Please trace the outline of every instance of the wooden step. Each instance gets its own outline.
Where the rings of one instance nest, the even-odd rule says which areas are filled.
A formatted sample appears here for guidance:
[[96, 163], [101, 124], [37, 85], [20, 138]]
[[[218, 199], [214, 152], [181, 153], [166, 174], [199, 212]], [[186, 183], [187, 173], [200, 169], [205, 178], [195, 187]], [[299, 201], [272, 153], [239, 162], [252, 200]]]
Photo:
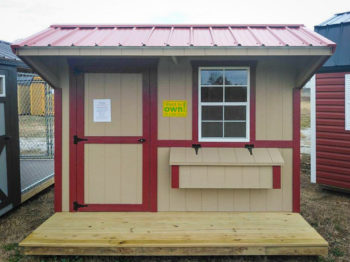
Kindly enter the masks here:
[[210, 255], [321, 255], [326, 256], [328, 252], [328, 244], [298, 213], [262, 212], [243, 213], [231, 212], [177, 212], [135, 213], [131, 212], [111, 213], [94, 212], [68, 213], [64, 212], [55, 214], [45, 222], [20, 243], [27, 255], [128, 255], [133, 256], [148, 255], [167, 256]]

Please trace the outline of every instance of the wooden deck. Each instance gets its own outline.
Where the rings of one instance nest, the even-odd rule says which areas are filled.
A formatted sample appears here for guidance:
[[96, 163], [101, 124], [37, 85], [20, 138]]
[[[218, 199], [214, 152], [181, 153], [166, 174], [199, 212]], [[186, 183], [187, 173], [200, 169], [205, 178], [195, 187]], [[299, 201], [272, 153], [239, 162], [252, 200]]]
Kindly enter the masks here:
[[328, 255], [328, 243], [297, 213], [267, 213], [263, 212], [249, 213], [217, 212], [169, 212], [147, 213], [130, 213], [56, 213], [19, 244], [24, 248], [24, 253], [30, 255], [128, 255], [132, 256], [149, 255], [161, 256], [166, 255], [282, 255]]

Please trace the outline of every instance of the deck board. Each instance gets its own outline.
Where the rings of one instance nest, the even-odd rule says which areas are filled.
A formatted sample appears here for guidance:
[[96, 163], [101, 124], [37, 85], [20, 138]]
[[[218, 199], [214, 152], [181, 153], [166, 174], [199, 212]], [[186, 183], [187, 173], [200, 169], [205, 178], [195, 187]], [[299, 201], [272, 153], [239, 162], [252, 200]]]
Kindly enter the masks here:
[[37, 255], [326, 255], [328, 251], [328, 244], [298, 213], [269, 213], [261, 212], [247, 213], [225, 212], [169, 212], [147, 213], [69, 213], [56, 213], [20, 243], [26, 254]]

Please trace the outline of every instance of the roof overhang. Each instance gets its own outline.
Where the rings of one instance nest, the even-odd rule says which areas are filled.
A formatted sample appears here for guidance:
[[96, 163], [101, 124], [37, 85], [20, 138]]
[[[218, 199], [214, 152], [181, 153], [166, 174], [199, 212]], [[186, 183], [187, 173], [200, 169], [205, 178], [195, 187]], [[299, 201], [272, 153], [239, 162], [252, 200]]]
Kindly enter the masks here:
[[167, 57], [171, 57], [176, 60], [176, 57], [231, 57], [229, 58], [238, 57], [260, 58], [267, 57], [310, 57], [306, 60], [304, 59], [302, 63], [302, 69], [297, 73], [296, 80], [296, 88], [302, 88], [304, 85], [312, 76], [327, 60], [334, 53], [334, 47], [330, 46], [314, 47], [316, 46], [299, 47], [211, 47], [124, 47], [32, 47], [26, 47], [24, 46], [15, 48], [16, 55], [18, 56], [38, 73], [45, 80], [54, 87], [60, 87], [59, 80], [56, 72], [45, 63], [45, 60], [53, 59], [52, 57], [60, 58], [63, 60], [72, 57], [81, 58], [96, 57], [105, 58], [109, 57], [122, 58], [132, 58]]
[[34, 46], [28, 47], [25, 46], [21, 47], [14, 47], [14, 51], [16, 55], [22, 58], [24, 56], [300, 56], [331, 56], [335, 50], [335, 46], [319, 46], [297, 47], [284, 46], [276, 47], [193, 47], [32, 47]]

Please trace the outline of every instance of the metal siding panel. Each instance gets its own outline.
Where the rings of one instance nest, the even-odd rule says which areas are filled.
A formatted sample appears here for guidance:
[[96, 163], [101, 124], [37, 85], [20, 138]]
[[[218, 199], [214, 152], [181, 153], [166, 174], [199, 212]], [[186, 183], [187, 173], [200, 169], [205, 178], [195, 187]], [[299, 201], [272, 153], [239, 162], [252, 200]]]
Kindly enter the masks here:
[[348, 131], [350, 131], [350, 74], [346, 74], [345, 77], [345, 117], [344, 115], [345, 121], [345, 129]]
[[323, 65], [322, 69], [330, 69], [337, 66], [350, 66], [350, 50], [349, 46], [350, 38], [350, 23], [347, 24], [340, 24], [332, 26], [320, 27], [315, 27], [315, 31], [321, 35], [331, 40], [337, 44], [337, 47], [332, 57]]
[[350, 188], [350, 174], [348, 171], [350, 167], [349, 163], [350, 159], [350, 132], [345, 130], [344, 126], [345, 122], [345, 113], [344, 100], [345, 92], [344, 77], [345, 73], [330, 73], [326, 74], [318, 74], [316, 78], [316, 95], [317, 99], [316, 108], [316, 143], [317, 183], [345, 188]]
[[229, 28], [213, 28], [213, 33], [214, 39], [217, 45], [220, 46], [228, 46], [237, 45], [236, 43], [235, 45], [235, 40], [232, 35], [228, 29]]
[[244, 28], [238, 28], [232, 27], [232, 31], [239, 44], [243, 46], [257, 46], [259, 45], [256, 40], [250, 32]]
[[193, 31], [193, 45], [196, 46], [212, 46], [213, 44], [213, 43], [210, 32], [207, 28], [194, 28]]
[[279, 39], [275, 37], [272, 33], [263, 28], [251, 28], [251, 30], [261, 43], [262, 44], [266, 46], [280, 46], [282, 45], [279, 40]]
[[26, 39], [16, 43], [11, 47], [16, 48], [20, 46], [57, 46], [61, 47], [66, 46], [93, 46], [96, 44], [99, 46], [128, 46], [132, 47], [149, 46], [156, 46], [161, 47], [166, 45], [187, 47], [192, 46], [236, 46], [239, 44], [243, 46], [279, 46], [283, 45], [294, 46], [333, 46], [334, 43], [320, 36], [313, 32], [305, 30], [302, 25], [128, 25], [54, 25], [47, 30]]
[[190, 40], [190, 30], [187, 28], [175, 28], [173, 32], [170, 39], [169, 40], [169, 45], [172, 46], [189, 46]]
[[165, 46], [171, 31], [171, 28], [160, 28], [156, 30], [154, 30], [154, 31], [149, 39], [149, 40], [147, 44], [149, 46], [159, 46], [161, 45]]
[[286, 30], [283, 28], [279, 27], [273, 28], [271, 27], [272, 32], [277, 35], [284, 41], [286, 45], [293, 46], [304, 46], [303, 43], [303, 42], [290, 32]]
[[344, 13], [340, 13], [336, 14], [332, 17], [323, 22], [316, 27], [321, 27], [329, 25], [335, 25], [337, 24], [350, 22], [350, 12], [342, 12]]

